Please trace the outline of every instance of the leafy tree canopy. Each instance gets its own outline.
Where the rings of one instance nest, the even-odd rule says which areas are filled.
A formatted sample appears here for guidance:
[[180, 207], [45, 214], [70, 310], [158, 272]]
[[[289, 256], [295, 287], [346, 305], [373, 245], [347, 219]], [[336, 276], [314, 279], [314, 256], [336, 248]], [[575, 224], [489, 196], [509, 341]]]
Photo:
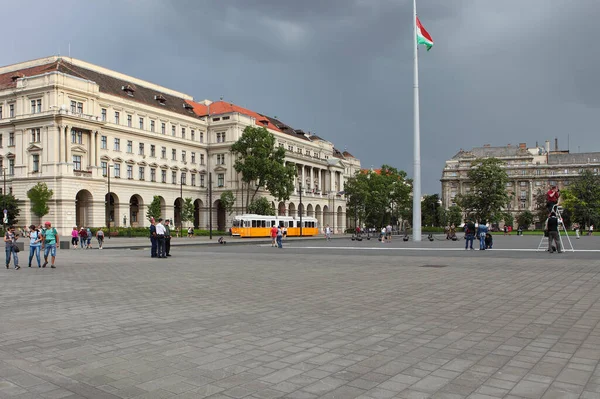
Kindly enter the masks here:
[[518, 214], [516, 220], [518, 225], [524, 229], [528, 229], [530, 225], [532, 225], [534, 221], [534, 214], [531, 212], [527, 210], [524, 211]]
[[232, 214], [236, 199], [232, 191], [230, 190], [226, 190], [228, 191], [223, 192], [220, 197], [220, 201], [222, 205], [228, 214], [230, 215]]
[[580, 175], [571, 182], [568, 190], [561, 190], [560, 201], [561, 206], [571, 215], [571, 219], [577, 222], [582, 226], [596, 224], [600, 221], [600, 177], [589, 170], [583, 170]]
[[191, 197], [188, 197], [184, 199], [183, 206], [181, 212], [181, 219], [182, 223], [192, 221], [194, 218], [194, 211], [195, 211], [193, 202]]
[[439, 201], [440, 201], [438, 193], [431, 195], [425, 195], [421, 203], [421, 217], [423, 226], [430, 226], [439, 227], [441, 223], [440, 222], [440, 213], [438, 209], [441, 208]]
[[152, 202], [147, 206], [147, 211], [146, 216], [149, 220], [150, 219], [152, 218], [157, 219], [161, 217], [161, 204], [160, 197], [156, 195], [153, 198]]
[[53, 194], [53, 190], [49, 189], [46, 183], [39, 182], [33, 187], [28, 191], [27, 195], [30, 200], [31, 204], [31, 210], [33, 214], [41, 218], [49, 213], [48, 201], [52, 198]]
[[8, 220], [7, 225], [18, 225], [18, 217], [20, 213], [20, 209], [18, 205], [18, 200], [11, 194], [7, 194], [5, 195], [0, 195], [0, 203], [7, 211], [7, 216]]
[[247, 208], [247, 212], [251, 214], [265, 215], [270, 216], [275, 216], [275, 209], [271, 203], [264, 197], [260, 197], [249, 204]]
[[453, 225], [456, 227], [462, 224], [463, 220], [463, 212], [461, 208], [457, 205], [454, 205], [450, 206], [447, 212], [448, 223], [449, 225]]

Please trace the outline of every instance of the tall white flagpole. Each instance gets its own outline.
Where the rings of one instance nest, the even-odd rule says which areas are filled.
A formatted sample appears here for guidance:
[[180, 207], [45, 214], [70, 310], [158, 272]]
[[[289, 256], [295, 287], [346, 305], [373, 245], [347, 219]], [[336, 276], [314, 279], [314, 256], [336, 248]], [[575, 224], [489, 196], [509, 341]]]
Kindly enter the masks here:
[[414, 165], [413, 179], [413, 241], [420, 242], [422, 238], [421, 229], [421, 169], [420, 146], [420, 124], [419, 101], [419, 87], [418, 64], [417, 24], [416, 0], [413, 0], [413, 33], [414, 67], [414, 156], [413, 167]]

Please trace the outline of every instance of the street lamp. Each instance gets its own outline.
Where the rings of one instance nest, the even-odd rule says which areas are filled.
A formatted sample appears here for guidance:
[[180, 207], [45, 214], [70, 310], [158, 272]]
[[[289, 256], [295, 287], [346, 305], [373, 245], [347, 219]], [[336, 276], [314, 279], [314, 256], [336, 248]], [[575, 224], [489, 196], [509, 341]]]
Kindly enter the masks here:
[[[3, 209], [5, 213], [6, 211], [6, 169], [8, 168], [2, 168], [3, 174]], [[5, 232], [6, 230], [6, 224], [8, 219], [7, 214], [7, 213], [3, 215], [3, 226]]]
[[114, 166], [115, 165], [107, 164], [107, 174], [108, 190], [106, 200], [106, 206], [107, 218], [106, 216], [107, 226], [108, 237], [110, 240], [111, 236], [110, 231], [111, 207], [111, 200], [112, 198], [110, 186], [110, 168]]
[[180, 224], [179, 233], [182, 237], [183, 235], [182, 229], [182, 225], [183, 219], [182, 221], [183, 211], [183, 207], [184, 203], [183, 196], [182, 191], [183, 193], [183, 178], [184, 176], [183, 171], [180, 176], [180, 196], [181, 200], [180, 205]]
[[302, 238], [303, 233], [302, 214], [302, 182], [301, 178], [298, 178], [299, 186], [299, 209], [298, 209], [300, 224], [300, 235]]

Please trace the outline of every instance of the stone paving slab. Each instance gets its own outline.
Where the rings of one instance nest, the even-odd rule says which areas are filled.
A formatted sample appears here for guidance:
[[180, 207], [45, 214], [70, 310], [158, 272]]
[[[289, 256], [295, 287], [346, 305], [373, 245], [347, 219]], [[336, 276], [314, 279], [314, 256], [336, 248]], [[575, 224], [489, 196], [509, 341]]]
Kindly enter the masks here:
[[[337, 252], [304, 250], [299, 243], [293, 252], [257, 246], [205, 247], [181, 247], [167, 260], [148, 259], [139, 251], [59, 251], [56, 269], [26, 268], [0, 271], [0, 398], [411, 398], [511, 398], [515, 399], [600, 398], [600, 261], [545, 257], [507, 261], [500, 252], [486, 255], [485, 263], [476, 257], [450, 257], [440, 253], [404, 256], [400, 253]], [[428, 264], [444, 264], [443, 268], [419, 267]]]

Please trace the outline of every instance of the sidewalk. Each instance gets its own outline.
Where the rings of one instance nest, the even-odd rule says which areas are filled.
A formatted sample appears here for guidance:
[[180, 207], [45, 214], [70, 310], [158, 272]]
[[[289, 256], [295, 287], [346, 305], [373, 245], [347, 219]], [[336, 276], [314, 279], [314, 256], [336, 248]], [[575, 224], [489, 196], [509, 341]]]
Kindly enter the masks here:
[[[271, 239], [266, 237], [262, 238], [244, 238], [229, 236], [213, 235], [212, 241], [208, 236], [195, 236], [191, 238], [185, 237], [172, 237], [171, 242], [171, 246], [219, 245], [218, 240], [221, 236], [226, 241], [227, 245], [254, 245], [264, 243], [271, 243]], [[116, 249], [139, 248], [150, 247], [150, 241], [149, 237], [110, 237], [112, 238], [105, 237], [103, 249]], [[286, 241], [324, 240], [326, 238], [322, 235], [311, 237], [289, 237], [284, 240]], [[350, 238], [350, 235], [339, 234], [331, 237], [333, 239]], [[98, 249], [98, 241], [93, 237], [92, 242], [93, 249]], [[70, 242], [71, 237], [62, 237], [60, 242]], [[25, 243], [25, 247], [29, 247], [28, 240]]]

